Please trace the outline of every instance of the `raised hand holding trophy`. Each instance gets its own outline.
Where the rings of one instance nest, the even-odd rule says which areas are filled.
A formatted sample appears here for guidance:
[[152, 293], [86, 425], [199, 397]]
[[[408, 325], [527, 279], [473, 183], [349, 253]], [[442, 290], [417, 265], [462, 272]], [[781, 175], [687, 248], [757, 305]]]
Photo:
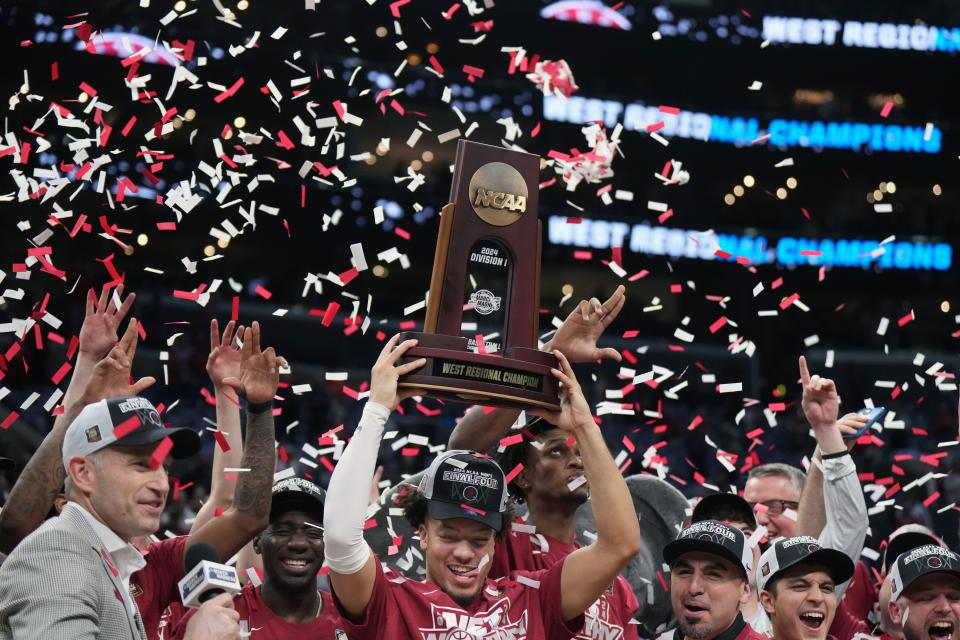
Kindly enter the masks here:
[[[554, 355], [537, 350], [541, 232], [538, 218], [539, 156], [462, 140], [458, 141], [451, 200], [442, 212], [429, 293], [424, 332], [405, 332], [400, 340], [416, 338], [419, 344], [405, 354], [402, 363], [425, 357], [426, 366], [401, 378], [400, 386], [422, 388], [431, 396], [496, 406], [559, 408], [558, 383], [549, 370], [559, 365]], [[479, 350], [477, 336], [488, 335]]]

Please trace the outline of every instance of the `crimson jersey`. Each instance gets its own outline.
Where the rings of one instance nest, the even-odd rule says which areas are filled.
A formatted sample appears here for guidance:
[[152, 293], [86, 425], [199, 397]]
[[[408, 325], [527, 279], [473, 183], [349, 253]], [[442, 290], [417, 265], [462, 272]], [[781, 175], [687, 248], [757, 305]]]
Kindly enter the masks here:
[[[233, 604], [240, 617], [241, 630], [246, 629], [249, 633], [249, 640], [304, 640], [308, 639], [327, 640], [340, 639], [343, 633], [343, 624], [329, 593], [320, 592], [321, 600], [320, 614], [313, 620], [303, 623], [292, 623], [276, 615], [261, 598], [261, 588], [248, 583], [238, 595], [234, 597]], [[172, 635], [175, 640], [183, 639], [188, 621], [195, 614], [195, 610], [191, 610], [177, 624]]]
[[834, 620], [829, 629], [828, 635], [835, 640], [851, 640], [858, 634], [871, 635], [871, 627], [861, 618], [859, 618], [852, 614], [846, 604], [845, 596], [836, 612]]
[[[512, 571], [537, 571], [547, 569], [559, 563], [578, 548], [550, 536], [511, 530], [502, 540], [497, 542], [488, 578], [494, 579], [507, 576]], [[637, 624], [631, 624], [632, 617], [640, 606], [627, 580], [618, 575], [611, 587], [586, 611], [584, 627], [576, 637], [581, 640], [635, 640], [637, 636]]]
[[144, 568], [132, 574], [130, 582], [130, 591], [139, 609], [148, 640], [158, 640], [162, 617], [169, 604], [180, 608], [180, 596], [177, 582], [184, 576], [184, 551], [188, 536], [179, 536], [152, 543], [142, 552], [147, 562]]
[[[343, 628], [349, 640], [538, 640], [546, 638], [564, 640], [575, 637], [584, 622], [583, 615], [569, 622], [564, 621], [561, 612], [561, 561], [549, 570], [536, 572], [514, 571], [508, 577], [495, 581], [488, 578], [477, 599], [467, 609], [458, 605], [434, 583], [410, 580], [391, 570], [385, 571], [377, 560], [375, 585], [364, 617], [355, 624], [344, 615]], [[334, 601], [340, 606], [334, 593]]]
[[857, 563], [854, 575], [844, 594], [842, 602], [846, 605], [850, 613], [855, 617], [865, 621], [872, 612], [879, 597], [879, 593], [870, 570], [861, 560]]

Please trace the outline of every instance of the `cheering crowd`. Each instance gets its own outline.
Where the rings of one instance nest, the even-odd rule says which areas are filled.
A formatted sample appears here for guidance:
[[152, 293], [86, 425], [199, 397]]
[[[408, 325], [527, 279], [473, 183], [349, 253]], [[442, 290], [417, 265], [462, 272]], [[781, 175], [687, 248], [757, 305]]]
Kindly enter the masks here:
[[[399, 377], [425, 365], [423, 359], [399, 364], [415, 340], [388, 339], [371, 370], [369, 394], [358, 426], [337, 445], [337, 462], [326, 491], [308, 476], [277, 471], [273, 404], [286, 360], [261, 344], [261, 326], [211, 323], [207, 371], [215, 388], [217, 425], [210, 494], [185, 537], [155, 538], [170, 489], [170, 461], [195, 455], [201, 444], [196, 431], [164, 427], [162, 410], [141, 395], [155, 380], [131, 378], [138, 338], [135, 318], [117, 335], [136, 298], [119, 289], [88, 298], [73, 375], [52, 429], [22, 471], [0, 513], [0, 618], [0, 639], [400, 639], [431, 640], [577, 638], [604, 640], [646, 637], [656, 589], [668, 593], [672, 613], [655, 628], [657, 636], [691, 640], [903, 638], [907, 640], [951, 640], [960, 620], [960, 557], [945, 547], [935, 533], [916, 524], [900, 528], [883, 544], [882, 571], [872, 572], [860, 559], [868, 529], [867, 506], [850, 450], [869, 423], [866, 415], [839, 413], [840, 397], [833, 381], [812, 373], [801, 356], [802, 410], [817, 442], [808, 471], [777, 463], [753, 467], [739, 493], [710, 494], [688, 509], [665, 544], [657, 544], [594, 418], [571, 364], [619, 358], [617, 351], [598, 347], [598, 341], [625, 304], [622, 286], [607, 301], [582, 301], [543, 348], [555, 354], [560, 366], [551, 372], [561, 384], [561, 410], [528, 409], [529, 423], [518, 423], [519, 410], [471, 408], [427, 469], [380, 493], [377, 459], [390, 417], [402, 401], [423, 391], [398, 386]], [[402, 536], [391, 529], [387, 546], [373, 540], [372, 517], [382, 511], [406, 518], [424, 579], [396, 567]], [[587, 504], [596, 527], [589, 535], [577, 535], [577, 515]], [[626, 567], [645, 557], [639, 587], [625, 578]]]

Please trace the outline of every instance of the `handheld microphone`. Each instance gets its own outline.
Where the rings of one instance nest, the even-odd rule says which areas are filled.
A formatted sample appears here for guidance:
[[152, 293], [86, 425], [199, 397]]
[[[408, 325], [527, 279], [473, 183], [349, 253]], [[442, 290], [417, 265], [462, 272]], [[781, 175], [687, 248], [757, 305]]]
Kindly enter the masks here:
[[183, 606], [190, 608], [197, 608], [204, 602], [223, 593], [240, 594], [241, 588], [235, 568], [220, 563], [220, 558], [216, 549], [208, 543], [201, 542], [191, 546], [185, 556], [185, 575], [178, 583]]

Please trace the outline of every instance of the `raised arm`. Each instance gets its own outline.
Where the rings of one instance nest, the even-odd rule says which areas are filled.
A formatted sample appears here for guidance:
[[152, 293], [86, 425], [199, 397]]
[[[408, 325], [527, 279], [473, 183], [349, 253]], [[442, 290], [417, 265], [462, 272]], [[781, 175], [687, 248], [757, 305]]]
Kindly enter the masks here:
[[234, 473], [228, 478], [223, 469], [242, 467], [243, 441], [241, 430], [240, 413], [235, 392], [223, 382], [227, 378], [239, 378], [241, 374], [241, 355], [239, 344], [243, 340], [244, 327], [237, 327], [234, 336], [235, 321], [229, 321], [221, 337], [217, 320], [213, 319], [210, 328], [211, 347], [206, 369], [215, 389], [217, 427], [227, 444], [228, 450], [224, 451], [219, 443], [215, 446], [211, 476], [211, 490], [208, 500], [204, 503], [191, 526], [191, 533], [196, 532], [219, 512], [225, 512], [233, 503], [237, 481]]
[[[606, 358], [619, 362], [622, 356], [614, 348], [600, 348], [596, 345], [606, 329], [618, 315], [625, 302], [625, 288], [621, 284], [602, 305], [597, 298], [581, 301], [566, 318], [552, 339], [545, 344], [543, 351], [558, 350], [565, 354], [571, 362], [578, 363], [594, 362]], [[500, 440], [504, 437], [520, 415], [517, 409], [496, 409], [485, 413], [483, 407], [473, 407], [464, 415], [451, 434], [447, 447], [453, 449], [465, 449], [488, 453], [496, 448]]]
[[590, 484], [592, 509], [597, 526], [597, 539], [594, 544], [577, 550], [564, 560], [561, 579], [562, 602], [561, 611], [565, 620], [572, 620], [584, 612], [608, 588], [619, 573], [640, 549], [640, 530], [631, 495], [591, 413], [581, 389], [569, 363], [562, 353], [556, 352], [562, 370], [553, 370], [554, 375], [562, 384], [560, 412], [551, 412], [538, 409], [529, 411], [547, 420], [576, 438], [585, 474]]
[[[824, 499], [824, 484], [822, 451], [819, 441], [811, 457], [811, 463], [806, 479], [798, 510], [798, 535], [807, 535], [819, 538], [827, 522], [827, 516]], [[841, 434], [856, 433], [867, 421], [867, 417], [854, 413], [848, 413], [838, 420], [838, 424]], [[848, 450], [852, 450], [856, 440], [845, 441]]]
[[[134, 294], [127, 295], [118, 310], [110, 300], [109, 291], [106, 287], [98, 303], [92, 291], [87, 298], [85, 318], [80, 332], [77, 360], [64, 397], [64, 410], [55, 420], [52, 428], [22, 471], [10, 494], [4, 509], [0, 513], [0, 552], [8, 553], [25, 537], [41, 525], [62, 488], [65, 476], [61, 455], [62, 444], [66, 429], [86, 404], [105, 398], [128, 394], [134, 395], [153, 384], [154, 378], [145, 378], [130, 386], [128, 382], [137, 340], [136, 321], [132, 319], [118, 351], [114, 347], [117, 343], [117, 328], [128, 312], [135, 298]], [[122, 293], [122, 286], [117, 289], [118, 295]]]
[[371, 598], [376, 578], [375, 559], [363, 537], [371, 481], [374, 476], [377, 457], [385, 423], [390, 414], [403, 399], [423, 392], [409, 389], [398, 390], [397, 383], [400, 376], [423, 366], [426, 362], [423, 358], [397, 367], [396, 362], [405, 352], [416, 344], [417, 340], [407, 340], [397, 346], [399, 336], [395, 335], [385, 345], [372, 369], [370, 397], [365, 407], [359, 424], [336, 466], [328, 486], [324, 522], [325, 555], [331, 586], [344, 610], [351, 616], [359, 618], [364, 615]]
[[239, 472], [233, 503], [220, 517], [214, 518], [191, 534], [187, 548], [201, 541], [211, 543], [224, 559], [231, 557], [268, 525], [276, 454], [275, 449], [272, 402], [279, 384], [279, 368], [285, 365], [283, 358], [277, 356], [272, 346], [261, 352], [259, 323], [255, 321], [245, 337], [241, 353], [241, 369], [239, 377], [227, 377], [223, 381], [248, 401], [246, 439], [240, 467], [247, 470]]
[[[853, 461], [849, 454], [848, 445], [843, 441], [841, 424], [837, 419], [840, 399], [833, 381], [816, 375], [810, 376], [805, 359], [801, 356], [800, 369], [803, 392], [802, 406], [805, 414], [813, 429], [820, 449], [822, 470], [815, 470], [822, 475], [819, 481], [822, 490], [816, 494], [812, 493], [816, 488], [806, 488], [801, 499], [801, 509], [812, 509], [817, 504], [822, 511], [825, 524], [819, 535], [819, 541], [822, 546], [843, 551], [856, 563], [861, 554], [868, 526], [868, 516], [866, 504]], [[849, 429], [860, 421], [850, 419], [843, 429]], [[839, 598], [846, 586], [837, 585]], [[808, 498], [814, 500], [805, 507], [803, 501]], [[802, 523], [805, 528], [810, 528], [810, 524]]]

